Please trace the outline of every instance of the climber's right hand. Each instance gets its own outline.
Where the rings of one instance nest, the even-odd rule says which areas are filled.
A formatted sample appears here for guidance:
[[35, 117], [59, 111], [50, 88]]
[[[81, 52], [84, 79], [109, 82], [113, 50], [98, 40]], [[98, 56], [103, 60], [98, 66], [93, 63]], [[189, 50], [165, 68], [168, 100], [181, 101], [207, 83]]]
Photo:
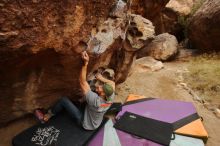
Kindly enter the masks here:
[[81, 56], [84, 62], [84, 65], [88, 65], [89, 60], [89, 56], [86, 51], [83, 51], [81, 54]]

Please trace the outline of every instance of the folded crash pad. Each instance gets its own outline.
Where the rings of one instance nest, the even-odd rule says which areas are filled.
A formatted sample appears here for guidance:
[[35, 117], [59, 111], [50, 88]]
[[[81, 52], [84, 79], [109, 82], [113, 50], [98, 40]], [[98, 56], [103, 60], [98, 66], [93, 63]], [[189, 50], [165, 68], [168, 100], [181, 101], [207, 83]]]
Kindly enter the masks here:
[[117, 120], [114, 126], [115, 128], [131, 134], [136, 136], [150, 140], [164, 145], [169, 145], [170, 143], [171, 137], [173, 132], [173, 128], [172, 124], [144, 117], [133, 113], [127, 112], [125, 112], [118, 121]]
[[[84, 129], [80, 126], [77, 125], [74, 121], [66, 112], [63, 112], [51, 118], [47, 123], [43, 124], [39, 124], [27, 129], [19, 134], [13, 138], [12, 142], [13, 146], [78, 146], [85, 145], [96, 133], [99, 129], [99, 128], [95, 130], [89, 131]], [[102, 127], [106, 121], [107, 120], [104, 120], [100, 127]]]

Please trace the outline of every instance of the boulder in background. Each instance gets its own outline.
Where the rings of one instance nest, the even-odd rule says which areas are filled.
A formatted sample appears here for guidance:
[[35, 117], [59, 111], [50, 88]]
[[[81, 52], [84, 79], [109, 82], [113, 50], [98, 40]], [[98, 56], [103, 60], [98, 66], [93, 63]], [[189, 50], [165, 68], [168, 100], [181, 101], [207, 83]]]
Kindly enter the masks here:
[[149, 45], [139, 51], [137, 57], [139, 58], [145, 56], [151, 56], [156, 59], [158, 60], [165, 61], [170, 59], [176, 55], [178, 51], [178, 42], [175, 36], [171, 35], [167, 33], [166, 33], [156, 36], [155, 38]]

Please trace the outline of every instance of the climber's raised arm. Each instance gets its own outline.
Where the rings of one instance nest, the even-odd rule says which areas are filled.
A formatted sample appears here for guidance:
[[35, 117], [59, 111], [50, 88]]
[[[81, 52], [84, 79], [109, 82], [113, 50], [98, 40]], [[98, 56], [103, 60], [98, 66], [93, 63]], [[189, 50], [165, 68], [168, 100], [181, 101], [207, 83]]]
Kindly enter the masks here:
[[89, 57], [86, 51], [83, 51], [81, 54], [82, 60], [83, 58], [84, 63], [81, 70], [79, 80], [82, 91], [84, 95], [86, 95], [90, 89], [90, 87], [88, 83], [86, 78], [87, 74], [87, 68], [89, 61]]

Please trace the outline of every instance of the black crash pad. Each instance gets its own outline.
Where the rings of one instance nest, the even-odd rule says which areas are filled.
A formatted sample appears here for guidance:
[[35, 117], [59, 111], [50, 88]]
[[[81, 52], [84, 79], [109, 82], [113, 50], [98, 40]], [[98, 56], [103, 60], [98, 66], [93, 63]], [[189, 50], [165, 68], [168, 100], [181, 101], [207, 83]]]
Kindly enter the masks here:
[[114, 126], [115, 128], [131, 134], [139, 137], [142, 138], [156, 142], [160, 144], [168, 146], [170, 144], [171, 136], [172, 136], [173, 130], [172, 124], [159, 121], [141, 116], [133, 113], [127, 112], [125, 112], [115, 124]]
[[43, 124], [39, 124], [27, 129], [19, 134], [13, 138], [12, 142], [13, 146], [81, 146], [86, 144], [96, 133], [104, 124], [106, 122], [106, 118], [103, 122], [99, 128], [95, 130], [89, 131], [84, 129], [76, 124], [66, 112], [63, 112], [58, 115], [53, 117], [47, 123]]

